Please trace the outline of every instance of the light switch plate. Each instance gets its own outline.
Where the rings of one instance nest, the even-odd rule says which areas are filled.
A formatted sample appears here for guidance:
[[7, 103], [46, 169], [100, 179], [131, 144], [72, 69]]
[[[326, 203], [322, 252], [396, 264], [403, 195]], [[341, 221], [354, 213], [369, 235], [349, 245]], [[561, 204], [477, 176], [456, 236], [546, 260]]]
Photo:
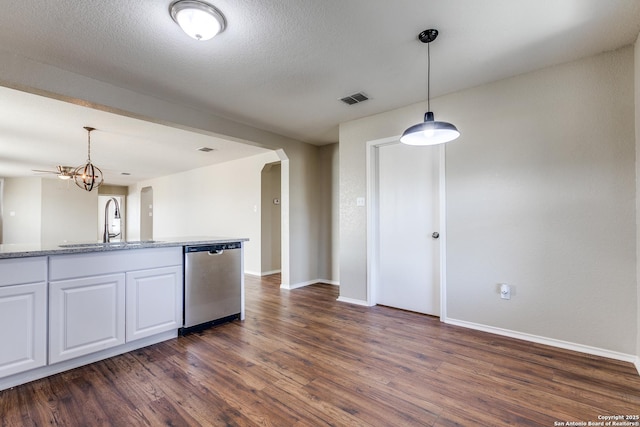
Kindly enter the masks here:
[[500, 284], [500, 290], [501, 298], [507, 300], [511, 299], [511, 288], [508, 284], [502, 283], [504, 284]]

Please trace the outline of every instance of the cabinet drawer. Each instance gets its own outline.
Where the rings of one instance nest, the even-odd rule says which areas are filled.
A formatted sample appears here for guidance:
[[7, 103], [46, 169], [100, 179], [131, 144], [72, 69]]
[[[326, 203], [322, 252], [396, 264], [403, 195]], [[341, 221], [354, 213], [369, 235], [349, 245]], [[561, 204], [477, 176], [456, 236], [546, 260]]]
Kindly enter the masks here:
[[128, 249], [108, 251], [102, 251], [79, 254], [71, 254], [51, 256], [49, 262], [49, 281], [116, 273], [175, 265], [182, 265], [182, 247], [164, 247], [162, 248], [136, 249]]
[[47, 280], [47, 257], [29, 257], [23, 258], [4, 259], [0, 260], [0, 286], [4, 286], [40, 282]]

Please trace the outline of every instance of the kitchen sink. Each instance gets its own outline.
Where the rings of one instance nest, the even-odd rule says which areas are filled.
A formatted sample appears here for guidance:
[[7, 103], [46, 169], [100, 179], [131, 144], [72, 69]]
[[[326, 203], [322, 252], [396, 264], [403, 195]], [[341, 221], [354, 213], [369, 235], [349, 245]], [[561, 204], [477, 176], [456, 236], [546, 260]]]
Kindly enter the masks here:
[[147, 240], [143, 241], [133, 241], [121, 242], [127, 245], [138, 245], [149, 244], [158, 243], [161, 241], [151, 240]]
[[139, 246], [147, 244], [159, 243], [155, 240], [146, 240], [144, 241], [136, 241], [116, 242], [112, 242], [104, 243], [100, 242], [88, 243], [78, 243], [64, 244], [58, 246], [64, 248], [89, 248], [118, 247]]
[[59, 245], [59, 247], [66, 248], [82, 248], [101, 247], [107, 245], [106, 243], [75, 243], [73, 244], [65, 244]]

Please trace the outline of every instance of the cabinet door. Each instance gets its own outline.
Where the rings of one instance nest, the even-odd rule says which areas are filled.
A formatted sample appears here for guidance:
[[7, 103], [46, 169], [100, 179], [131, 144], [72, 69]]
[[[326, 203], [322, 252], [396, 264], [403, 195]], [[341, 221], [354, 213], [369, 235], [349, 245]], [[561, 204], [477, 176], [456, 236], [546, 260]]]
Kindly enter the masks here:
[[126, 338], [127, 342], [153, 335], [158, 333], [177, 329], [182, 326], [182, 270], [181, 266], [168, 267], [130, 272], [126, 273]]
[[0, 378], [46, 365], [46, 282], [0, 287], [0, 325], [4, 325], [0, 330]]
[[88, 354], [125, 343], [125, 275], [122, 273], [50, 282], [49, 313], [50, 317], [49, 332], [49, 363], [54, 363]]

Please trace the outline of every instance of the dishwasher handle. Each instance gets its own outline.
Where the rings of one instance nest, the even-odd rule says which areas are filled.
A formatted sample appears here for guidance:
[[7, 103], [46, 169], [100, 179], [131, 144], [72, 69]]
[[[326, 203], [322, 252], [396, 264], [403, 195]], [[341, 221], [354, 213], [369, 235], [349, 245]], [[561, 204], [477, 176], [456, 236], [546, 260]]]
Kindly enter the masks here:
[[212, 244], [198, 245], [184, 246], [184, 253], [187, 254], [198, 252], [206, 252], [212, 255], [221, 255], [224, 251], [242, 248], [242, 242], [230, 242], [228, 243]]

